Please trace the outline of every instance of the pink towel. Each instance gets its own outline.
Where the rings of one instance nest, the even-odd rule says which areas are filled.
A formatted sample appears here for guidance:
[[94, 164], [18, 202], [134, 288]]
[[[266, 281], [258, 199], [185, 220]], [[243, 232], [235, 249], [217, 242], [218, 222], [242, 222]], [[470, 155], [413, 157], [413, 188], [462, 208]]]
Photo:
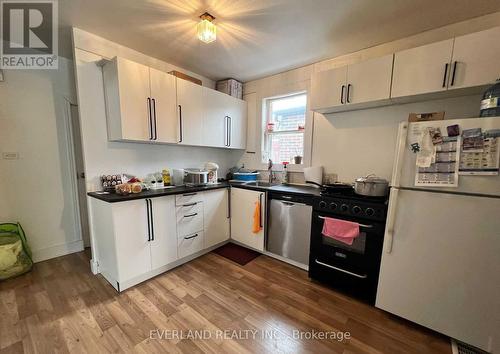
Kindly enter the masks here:
[[357, 223], [344, 220], [337, 219], [325, 217], [324, 222], [322, 233], [324, 236], [332, 238], [348, 245], [352, 245], [355, 238], [359, 236], [359, 224]]

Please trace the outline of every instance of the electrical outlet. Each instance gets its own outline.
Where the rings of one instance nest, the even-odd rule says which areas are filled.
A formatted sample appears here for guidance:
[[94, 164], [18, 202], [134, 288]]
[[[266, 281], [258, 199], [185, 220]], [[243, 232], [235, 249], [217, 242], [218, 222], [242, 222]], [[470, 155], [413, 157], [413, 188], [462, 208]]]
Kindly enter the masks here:
[[2, 155], [2, 159], [7, 160], [18, 160], [19, 158], [19, 153], [17, 152], [3, 152]]

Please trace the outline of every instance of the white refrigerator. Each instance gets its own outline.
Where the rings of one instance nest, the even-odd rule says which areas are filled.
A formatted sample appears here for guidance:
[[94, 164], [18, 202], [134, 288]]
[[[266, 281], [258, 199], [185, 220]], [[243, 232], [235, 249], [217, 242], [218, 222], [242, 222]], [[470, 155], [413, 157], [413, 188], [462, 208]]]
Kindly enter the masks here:
[[489, 352], [500, 353], [500, 175], [459, 175], [458, 187], [415, 187], [416, 155], [409, 147], [412, 133], [415, 129], [429, 126], [436, 127], [446, 136], [447, 126], [458, 124], [460, 129], [481, 128], [487, 130], [500, 129], [500, 117], [409, 123], [404, 122], [400, 125], [396, 155], [392, 176], [388, 215], [376, 302], [377, 307], [404, 318]]

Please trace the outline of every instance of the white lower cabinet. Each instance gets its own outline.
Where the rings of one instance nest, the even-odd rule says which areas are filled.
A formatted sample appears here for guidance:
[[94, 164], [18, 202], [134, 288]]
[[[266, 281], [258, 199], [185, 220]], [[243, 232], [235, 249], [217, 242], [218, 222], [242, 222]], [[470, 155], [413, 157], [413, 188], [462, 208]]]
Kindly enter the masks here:
[[178, 250], [180, 258], [186, 257], [203, 250], [204, 248], [204, 235], [203, 231], [199, 231], [189, 235], [178, 237]]
[[175, 200], [173, 196], [151, 199], [153, 217], [152, 217], [154, 228], [153, 232], [154, 238], [150, 241], [151, 255], [151, 266], [152, 270], [157, 269], [177, 260], [178, 259], [176, 237], [175, 215], [173, 211], [175, 207]]
[[[238, 188], [231, 188], [231, 238], [240, 243], [249, 247], [260, 251], [264, 251], [264, 233], [266, 214], [266, 196], [265, 192], [256, 191]], [[258, 221], [261, 228], [258, 233], [253, 233], [254, 216], [257, 206], [260, 202], [260, 217]]]
[[217, 189], [219, 190], [208, 191], [203, 193], [204, 201], [204, 226], [205, 248], [208, 248], [225, 241], [230, 238], [230, 227], [229, 223], [230, 217], [229, 206], [228, 189]]

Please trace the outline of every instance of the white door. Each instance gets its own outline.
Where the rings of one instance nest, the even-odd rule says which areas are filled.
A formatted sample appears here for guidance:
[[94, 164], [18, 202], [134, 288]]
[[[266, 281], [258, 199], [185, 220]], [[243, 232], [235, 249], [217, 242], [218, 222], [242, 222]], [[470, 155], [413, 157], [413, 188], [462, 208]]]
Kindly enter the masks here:
[[127, 140], [146, 141], [150, 141], [150, 120], [148, 104], [148, 99], [150, 95], [149, 68], [150, 67], [118, 57], [114, 59], [117, 66], [117, 74], [116, 78], [118, 86], [118, 92], [111, 92], [107, 90], [107, 94], [117, 95], [116, 98], [107, 97], [109, 104], [115, 99], [119, 99], [119, 110], [107, 111], [112, 115], [107, 119], [119, 119], [121, 124], [121, 139]]
[[176, 99], [176, 80], [174, 76], [164, 72], [151, 68], [150, 69], [150, 81], [152, 105], [153, 123], [154, 129], [153, 140], [158, 142], [171, 143], [177, 143], [178, 125]]
[[[264, 233], [265, 223], [266, 197], [264, 192], [255, 191], [238, 188], [231, 188], [231, 238], [240, 243], [260, 251], [264, 251]], [[261, 225], [261, 230], [257, 233], [253, 233], [254, 215], [257, 205], [260, 201], [261, 215], [260, 220], [255, 220]]]
[[246, 148], [246, 152], [251, 153], [255, 153], [257, 145], [257, 121], [260, 116], [258, 113], [259, 109], [257, 102], [257, 93], [251, 93], [244, 96], [244, 99], [247, 103], [247, 129]]
[[202, 145], [202, 140], [203, 127], [202, 122], [203, 116], [202, 103], [202, 86], [193, 83], [182, 79], [176, 78], [177, 88], [177, 104], [179, 124], [178, 141], [180, 144], [191, 145]]
[[246, 149], [246, 140], [247, 118], [247, 105], [245, 101], [226, 95], [226, 105], [228, 113], [229, 121], [229, 127], [228, 125], [229, 133], [229, 138], [228, 147], [236, 149]]
[[113, 224], [115, 232], [116, 251], [118, 275], [118, 281], [122, 282], [143, 274], [151, 270], [150, 233], [148, 230], [148, 217], [146, 199], [127, 201], [113, 204]]
[[229, 239], [229, 210], [228, 189], [221, 189], [217, 190], [203, 192], [204, 204], [204, 231], [205, 243], [204, 247], [207, 248], [215, 245]]
[[[395, 211], [393, 239], [386, 232], [377, 295], [376, 306], [397, 315], [488, 351], [488, 343], [499, 343], [500, 341], [495, 315], [500, 307], [500, 283], [498, 276], [500, 269], [500, 221], [498, 217], [500, 209], [500, 199], [415, 191], [399, 190], [396, 202], [391, 201], [390, 212]], [[392, 251], [388, 253], [392, 241]], [[389, 220], [388, 229], [392, 228]]]
[[390, 99], [393, 59], [393, 54], [369, 60], [348, 66], [347, 71], [347, 84], [346, 103], [353, 104]]
[[393, 75], [392, 90], [391, 97], [395, 98], [443, 91], [447, 89], [449, 79], [450, 67], [454, 39], [450, 39], [402, 51], [395, 53]]
[[151, 247], [151, 265], [153, 270], [166, 265], [178, 259], [177, 250], [177, 235], [176, 228], [175, 205], [175, 196], [165, 196], [167, 197], [152, 198], [151, 201], [152, 205], [153, 223], [154, 228], [153, 233], [153, 238], [150, 243]]
[[452, 88], [460, 88], [477, 86], [489, 84], [500, 78], [500, 42], [497, 40], [500, 36], [500, 27], [496, 27], [492, 29], [463, 36], [456, 37], [453, 50], [452, 67], [451, 77], [449, 87]]
[[227, 130], [228, 122], [226, 105], [226, 94], [209, 88], [203, 87], [203, 132], [202, 141], [204, 146], [222, 147], [227, 146], [228, 137]]
[[345, 103], [345, 99], [347, 74], [347, 66], [320, 72], [312, 74], [311, 99], [311, 109], [315, 111], [322, 112], [328, 110], [328, 108], [339, 106]]

